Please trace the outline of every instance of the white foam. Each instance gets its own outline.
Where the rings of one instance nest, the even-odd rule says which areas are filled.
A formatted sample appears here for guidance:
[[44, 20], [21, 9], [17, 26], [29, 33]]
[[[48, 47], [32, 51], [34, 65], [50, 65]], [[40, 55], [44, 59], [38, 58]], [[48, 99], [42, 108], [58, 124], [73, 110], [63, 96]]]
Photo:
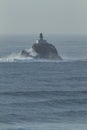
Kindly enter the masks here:
[[0, 63], [7, 62], [27, 62], [33, 59], [32, 57], [26, 57], [28, 58], [21, 57], [20, 53], [16, 54], [14, 53], [5, 57], [0, 58]]
[[33, 50], [35, 49], [32, 48], [25, 50], [30, 53], [32, 56], [36, 56], [38, 54]]
[[[57, 63], [62, 62], [69, 62], [82, 61], [87, 61], [87, 59], [83, 59], [73, 58], [64, 57], [63, 55], [62, 59], [64, 60], [55, 60], [41, 59], [35, 59], [32, 57], [23, 57], [19, 54], [21, 53], [11, 53], [13, 54], [0, 58], [0, 63], [1, 63], [5, 62], [3, 63], [8, 62], [16, 62], [23, 63], [36, 62], [53, 62]], [[33, 55], [37, 55], [32, 51], [34, 50], [28, 50], [31, 51]]]

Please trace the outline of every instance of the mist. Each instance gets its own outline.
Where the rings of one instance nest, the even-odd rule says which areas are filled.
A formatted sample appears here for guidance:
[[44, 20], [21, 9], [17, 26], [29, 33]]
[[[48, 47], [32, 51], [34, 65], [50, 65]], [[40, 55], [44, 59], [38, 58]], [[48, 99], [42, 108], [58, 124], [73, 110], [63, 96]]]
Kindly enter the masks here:
[[40, 32], [43, 32], [49, 34], [87, 34], [87, 4], [86, 0], [43, 0], [21, 0], [0, 0], [0, 34], [36, 34]]

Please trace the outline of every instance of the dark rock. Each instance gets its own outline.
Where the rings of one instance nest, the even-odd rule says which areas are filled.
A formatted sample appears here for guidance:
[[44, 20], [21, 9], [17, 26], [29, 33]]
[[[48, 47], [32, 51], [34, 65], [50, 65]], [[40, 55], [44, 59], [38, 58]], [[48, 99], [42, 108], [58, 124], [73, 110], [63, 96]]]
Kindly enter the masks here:
[[38, 43], [39, 44], [35, 43], [34, 43], [32, 47], [33, 48], [36, 53], [37, 51], [37, 53], [40, 58], [51, 59], [61, 59], [61, 58], [58, 54], [57, 49], [55, 48], [56, 47], [51, 44], [47, 43], [42, 43], [44, 44]]
[[26, 50], [22, 50], [21, 53], [21, 55], [25, 57], [29, 57], [29, 54]]
[[26, 50], [21, 51], [21, 56], [26, 57], [40, 58], [49, 59], [53, 59], [56, 60], [54, 59], [61, 60], [62, 59], [59, 55], [57, 50], [54, 45], [53, 45], [49, 43], [44, 39], [43, 40], [43, 35], [44, 34], [40, 33], [39, 38], [39, 40], [35, 41], [37, 42], [33, 44], [31, 50], [28, 51]]
[[24, 57], [33, 57], [30, 53], [30, 52], [25, 51], [27, 50], [22, 50], [21, 52], [21, 56]]

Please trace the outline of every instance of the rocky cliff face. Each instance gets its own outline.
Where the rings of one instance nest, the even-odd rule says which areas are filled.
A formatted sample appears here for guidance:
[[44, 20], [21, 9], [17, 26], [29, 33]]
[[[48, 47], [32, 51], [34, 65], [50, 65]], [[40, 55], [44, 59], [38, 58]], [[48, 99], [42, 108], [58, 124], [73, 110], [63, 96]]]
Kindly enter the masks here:
[[[26, 50], [22, 50], [21, 52], [21, 56], [24, 57], [32, 57], [36, 59], [37, 58], [51, 59], [53, 59], [56, 60], [54, 59], [61, 60], [62, 59], [59, 55], [56, 48], [54, 48], [56, 47], [51, 44], [47, 43], [42, 43], [44, 44], [38, 43], [39, 44], [35, 43], [31, 46], [33, 47], [28, 51]], [[32, 52], [36, 54], [37, 55], [33, 55]]]
[[47, 43], [39, 44], [41, 43], [35, 44], [37, 43], [33, 44], [32, 49], [33, 47], [34, 51], [38, 54], [38, 57], [48, 59], [61, 59], [61, 58], [58, 53], [56, 48], [54, 48], [56, 47], [51, 44]]

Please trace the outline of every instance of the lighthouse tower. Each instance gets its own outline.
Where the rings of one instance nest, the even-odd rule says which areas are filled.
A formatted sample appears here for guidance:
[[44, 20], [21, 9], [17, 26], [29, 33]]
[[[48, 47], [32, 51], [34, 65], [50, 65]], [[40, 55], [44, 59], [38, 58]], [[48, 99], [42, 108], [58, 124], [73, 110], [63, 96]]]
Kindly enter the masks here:
[[48, 42], [44, 39], [43, 38], [43, 34], [41, 32], [39, 35], [39, 39], [37, 40], [36, 41], [37, 45], [39, 43], [43, 44], [41, 43], [46, 43]]
[[41, 32], [39, 36], [40, 40], [44, 41], [43, 40], [43, 34]]

